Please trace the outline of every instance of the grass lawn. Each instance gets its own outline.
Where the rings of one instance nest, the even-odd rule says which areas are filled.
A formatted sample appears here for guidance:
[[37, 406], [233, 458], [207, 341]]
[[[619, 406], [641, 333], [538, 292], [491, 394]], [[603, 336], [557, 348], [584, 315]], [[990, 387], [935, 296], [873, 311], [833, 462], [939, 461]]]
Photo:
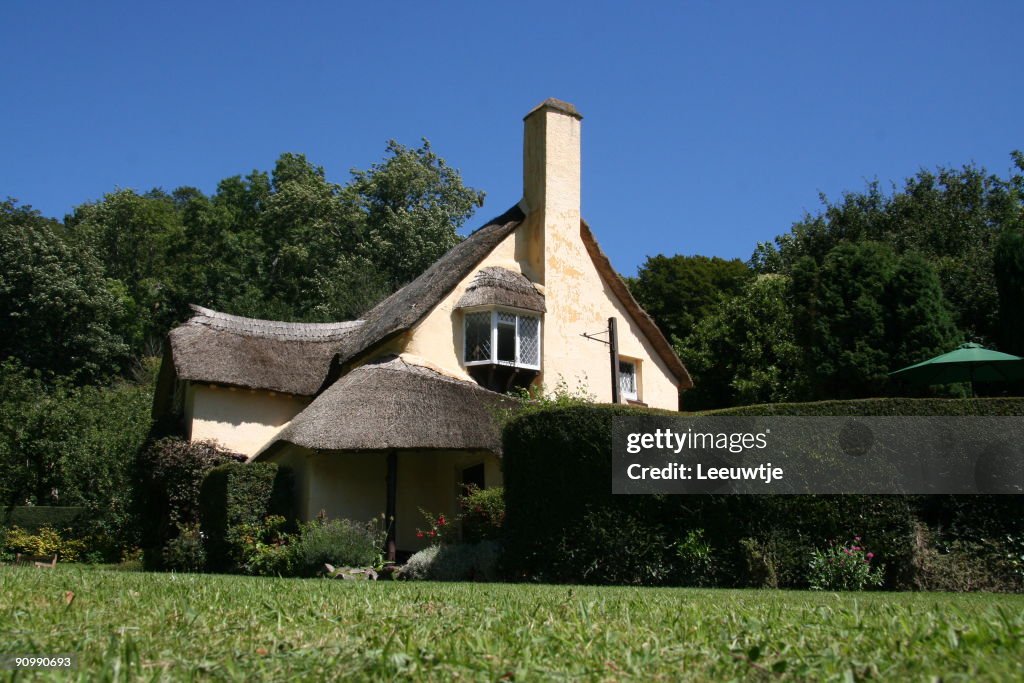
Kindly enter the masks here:
[[[118, 679], [320, 680], [332, 677], [499, 680], [584, 679], [876, 678], [895, 680], [941, 676], [943, 680], [1024, 679], [1024, 595], [840, 593], [581, 587], [524, 585], [360, 582], [137, 573], [67, 567], [50, 570], [0, 567], [0, 655], [79, 653], [79, 666], [72, 676], [84, 680]], [[40, 675], [68, 681], [67, 672]]]

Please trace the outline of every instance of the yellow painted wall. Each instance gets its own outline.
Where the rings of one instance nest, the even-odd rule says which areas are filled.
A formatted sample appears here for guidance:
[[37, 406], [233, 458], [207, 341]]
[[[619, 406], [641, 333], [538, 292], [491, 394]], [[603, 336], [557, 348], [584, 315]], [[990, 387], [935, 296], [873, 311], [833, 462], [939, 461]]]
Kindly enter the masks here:
[[290, 395], [244, 389], [237, 389], [208, 385], [195, 385], [190, 383], [186, 391], [185, 408], [185, 422], [190, 428], [189, 438], [194, 441], [203, 440], [213, 440], [230, 450], [251, 456], [261, 449], [269, 440], [289, 423], [294, 416], [308, 405], [310, 399]]
[[[331, 452], [315, 453], [306, 449], [290, 446], [269, 459], [274, 462], [291, 467], [296, 476], [300, 516], [306, 520], [313, 519], [323, 510], [329, 518], [345, 518], [361, 522], [367, 522], [380, 517], [386, 510], [386, 453]], [[463, 468], [485, 463], [485, 482], [488, 487], [501, 485], [502, 478], [499, 461], [493, 454], [425, 451], [399, 453], [396, 498], [396, 542], [399, 549], [405, 551], [419, 550], [429, 545], [429, 539], [416, 538], [416, 530], [428, 527], [420, 508], [435, 514], [443, 513], [452, 519], [457, 511], [457, 497]]]

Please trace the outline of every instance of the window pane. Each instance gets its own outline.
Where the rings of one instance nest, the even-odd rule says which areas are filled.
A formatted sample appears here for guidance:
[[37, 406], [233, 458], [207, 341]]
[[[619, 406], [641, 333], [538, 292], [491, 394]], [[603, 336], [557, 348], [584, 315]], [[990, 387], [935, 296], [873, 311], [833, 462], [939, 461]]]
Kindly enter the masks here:
[[632, 398], [636, 398], [637, 394], [637, 387], [635, 367], [634, 363], [620, 360], [619, 365], [619, 378], [620, 392], [625, 396]]
[[[497, 361], [504, 363], [514, 363], [516, 358], [516, 347], [515, 343], [516, 335], [515, 316], [502, 313], [499, 313], [498, 329], [497, 330], [498, 334]], [[511, 320], [503, 319], [510, 317]]]
[[481, 312], [479, 313], [470, 313], [465, 315], [466, 339], [465, 360], [469, 362], [476, 361], [486, 361], [491, 359], [491, 312]]
[[519, 362], [524, 365], [539, 366], [539, 319], [534, 317], [524, 316], [518, 317], [519, 333], [519, 343], [520, 357]]

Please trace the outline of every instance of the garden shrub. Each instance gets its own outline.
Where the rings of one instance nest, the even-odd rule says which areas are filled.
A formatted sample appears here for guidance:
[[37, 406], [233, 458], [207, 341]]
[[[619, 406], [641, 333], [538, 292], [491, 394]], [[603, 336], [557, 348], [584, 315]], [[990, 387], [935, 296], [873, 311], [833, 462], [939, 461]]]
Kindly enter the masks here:
[[324, 565], [328, 563], [337, 567], [369, 567], [380, 563], [385, 535], [377, 522], [362, 524], [346, 519], [329, 520], [321, 518], [301, 525], [299, 533], [289, 545], [291, 571], [298, 576], [312, 577], [322, 572]]
[[856, 591], [863, 590], [870, 586], [881, 586], [884, 580], [883, 570], [873, 563], [874, 555], [862, 543], [861, 538], [855, 536], [849, 544], [833, 544], [824, 550], [814, 550], [809, 563], [808, 572], [809, 587], [813, 590]]
[[[936, 531], [936, 543], [958, 543], [958, 557], [994, 568], [1004, 577], [998, 585], [1010, 585], [1015, 580], [1012, 543], [1000, 539], [1024, 537], [1024, 496], [978, 496], [765, 495], [617, 496], [612, 494], [611, 426], [614, 415], [676, 414], [615, 405], [571, 405], [523, 412], [506, 423], [503, 433], [506, 517], [505, 532], [505, 568], [509, 579], [563, 582], [649, 584], [681, 583], [694, 585], [808, 587], [811, 583], [809, 561], [816, 549], [859, 535], [884, 567], [885, 586], [906, 590], [921, 585], [915, 526], [920, 520]], [[1024, 415], [1024, 399], [873, 399], [743, 407], [707, 413], [715, 415]], [[990, 576], [985, 585], [997, 585]]]
[[287, 545], [291, 538], [286, 532], [288, 522], [285, 517], [278, 515], [271, 515], [257, 522], [237, 524], [228, 530], [228, 541], [232, 566], [247, 574], [262, 576], [290, 576], [292, 563], [291, 550]]
[[58, 556], [58, 561], [67, 562], [77, 562], [83, 558], [88, 549], [85, 542], [76, 538], [69, 530], [59, 531], [47, 525], [33, 533], [16, 526], [11, 527], [3, 533], [3, 545], [9, 554], [21, 554], [38, 557], [47, 557]]
[[206, 473], [214, 467], [228, 463], [245, 461], [245, 456], [225, 450], [214, 442], [192, 442], [176, 437], [167, 437], [148, 444], [138, 455], [135, 468], [134, 505], [140, 524], [142, 546], [145, 551], [144, 562], [148, 568], [159, 568], [162, 563], [162, 551], [167, 542], [176, 536], [180, 527], [199, 523], [200, 488]]
[[167, 543], [162, 552], [163, 566], [164, 570], [183, 572], [199, 572], [204, 570], [206, 565], [206, 553], [201, 531], [198, 524], [179, 525], [178, 535]]
[[462, 524], [462, 539], [467, 542], [477, 542], [485, 540], [496, 540], [501, 538], [505, 515], [504, 487], [494, 487], [482, 489], [470, 484], [466, 493], [459, 497], [460, 517]]
[[199, 511], [202, 530], [205, 536], [208, 562], [211, 569], [219, 571], [237, 569], [238, 553], [232, 542], [236, 526], [261, 524], [268, 516], [277, 515], [287, 518], [293, 517], [293, 483], [290, 470], [271, 463], [257, 463], [249, 464], [233, 462], [210, 468], [202, 482], [199, 499]]
[[704, 529], [690, 529], [683, 539], [675, 543], [674, 550], [678, 564], [677, 575], [681, 584], [689, 586], [707, 586], [715, 584], [718, 571], [715, 552], [705, 538]]
[[501, 554], [501, 545], [495, 541], [482, 541], [477, 543], [466, 543], [431, 546], [414, 554], [403, 567], [400, 574], [401, 578], [413, 580], [451, 581], [492, 581], [498, 579], [498, 566]]
[[431, 568], [441, 548], [439, 545], [432, 545], [413, 554], [402, 567], [400, 571], [400, 577], [412, 580], [429, 580]]

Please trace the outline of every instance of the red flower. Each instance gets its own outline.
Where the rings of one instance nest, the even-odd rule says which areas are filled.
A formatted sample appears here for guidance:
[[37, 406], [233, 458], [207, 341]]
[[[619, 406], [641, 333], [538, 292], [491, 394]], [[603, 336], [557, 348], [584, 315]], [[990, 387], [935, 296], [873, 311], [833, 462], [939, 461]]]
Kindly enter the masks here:
[[443, 514], [439, 516], [437, 522], [439, 526], [445, 526], [446, 524], [446, 520]]
[[422, 538], [424, 537], [424, 533], [422, 531], [418, 531], [416, 534], [417, 539], [418, 538]]

